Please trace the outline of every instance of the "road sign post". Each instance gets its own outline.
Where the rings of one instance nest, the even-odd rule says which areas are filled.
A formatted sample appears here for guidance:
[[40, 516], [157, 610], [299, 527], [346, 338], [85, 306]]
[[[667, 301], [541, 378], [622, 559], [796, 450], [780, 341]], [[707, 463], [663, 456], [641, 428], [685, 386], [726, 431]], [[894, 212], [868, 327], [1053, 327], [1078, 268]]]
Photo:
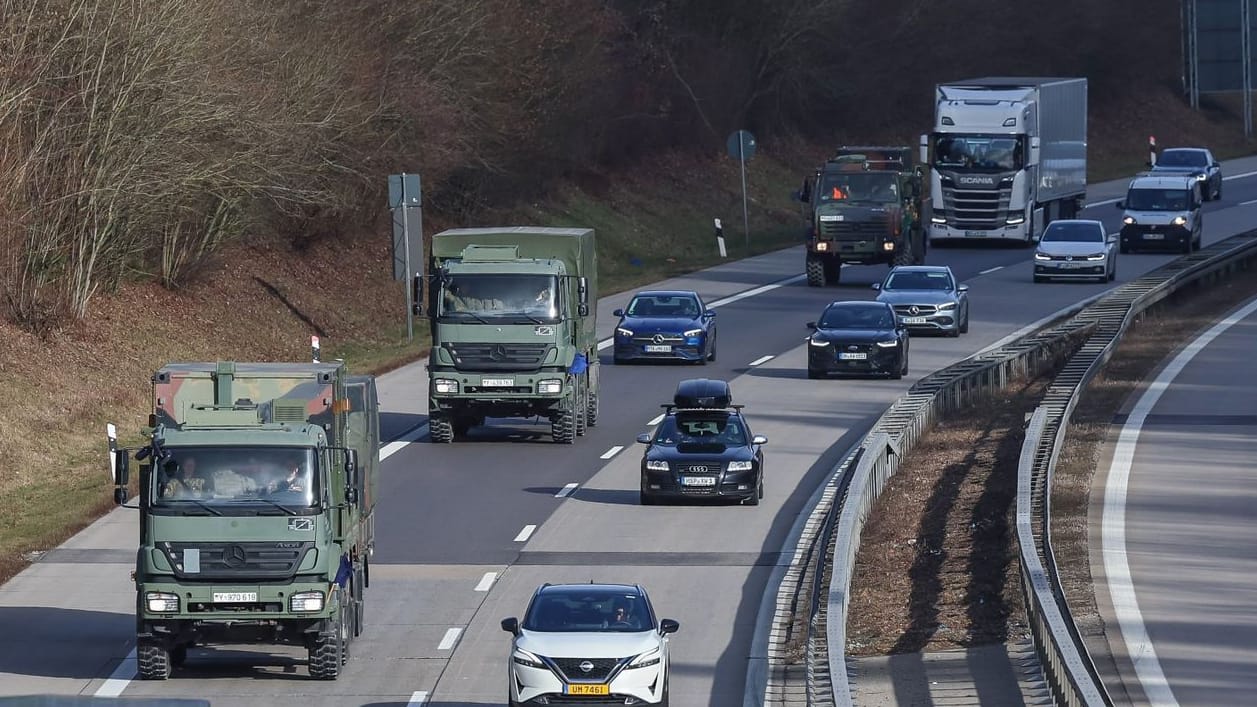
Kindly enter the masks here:
[[[412, 266], [412, 252], [420, 259], [423, 254], [421, 184], [419, 175], [403, 173], [388, 176], [389, 207], [393, 214], [393, 251], [394, 279], [409, 283]], [[413, 328], [414, 308], [412, 289], [407, 283], [406, 290], [407, 341], [413, 341]], [[411, 209], [414, 209], [414, 222], [412, 226]]]
[[730, 135], [727, 141], [728, 154], [739, 161], [741, 179], [745, 242], [746, 246], [749, 252], [749, 222], [748, 203], [746, 183], [746, 162], [754, 155], [756, 144], [753, 134], [746, 130], [738, 130]]

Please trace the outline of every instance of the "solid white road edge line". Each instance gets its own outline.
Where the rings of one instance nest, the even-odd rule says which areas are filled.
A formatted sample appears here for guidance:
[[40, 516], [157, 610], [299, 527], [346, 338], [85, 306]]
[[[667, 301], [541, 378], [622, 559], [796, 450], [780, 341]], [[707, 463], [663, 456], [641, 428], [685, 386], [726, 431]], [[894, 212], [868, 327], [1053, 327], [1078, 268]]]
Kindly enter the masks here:
[[483, 575], [480, 581], [475, 587], [475, 591], [482, 592], [488, 591], [494, 583], [497, 577], [497, 572], [488, 572]]
[[765, 355], [755, 360], [748, 364], [748, 366], [752, 367], [760, 365], [767, 362], [775, 357], [775, 355]]
[[526, 525], [514, 539], [515, 542], [526, 542], [536, 529], [537, 525], [533, 524]]
[[136, 649], [133, 647], [125, 658], [120, 662], [111, 675], [95, 692], [93, 696], [110, 698], [120, 696], [130, 682], [137, 674], [137, 660]]
[[462, 628], [449, 628], [438, 645], [438, 650], [450, 650], [455, 646], [463, 630]]
[[620, 445], [616, 445], [611, 448], [606, 452], [604, 452], [599, 458], [605, 460], [610, 459], [624, 449], [624, 446]]
[[426, 703], [428, 696], [428, 691], [414, 691], [412, 694], [408, 703], [408, 707], [418, 707]]
[[1253, 199], [1255, 200], [1250, 200], [1241, 202], [1237, 205], [1240, 206], [1246, 206], [1250, 205], [1257, 204], [1257, 199]]
[[578, 484], [573, 482], [567, 484], [555, 494], [555, 498], [563, 498], [569, 495], [576, 490]]
[[388, 443], [382, 447], [379, 453], [379, 458], [381, 462], [397, 452], [428, 434], [428, 424], [424, 423], [405, 433], [400, 437]]
[[1257, 301], [1253, 301], [1217, 324], [1191, 342], [1157, 377], [1140, 397], [1121, 430], [1107, 476], [1102, 519], [1102, 553], [1111, 599], [1129, 655], [1139, 680], [1150, 702], [1158, 706], [1177, 707], [1178, 703], [1162, 670], [1139, 608], [1127, 557], [1125, 524], [1126, 499], [1134, 454], [1143, 423], [1167, 388], [1193, 358], [1219, 335], [1257, 310]]

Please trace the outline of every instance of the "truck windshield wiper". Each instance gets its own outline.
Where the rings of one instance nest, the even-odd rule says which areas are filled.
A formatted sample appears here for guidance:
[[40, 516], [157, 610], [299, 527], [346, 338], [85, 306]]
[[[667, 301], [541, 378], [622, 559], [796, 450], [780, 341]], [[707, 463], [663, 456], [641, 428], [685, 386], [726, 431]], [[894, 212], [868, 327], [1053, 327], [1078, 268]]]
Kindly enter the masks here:
[[526, 313], [520, 313], [518, 315], [536, 324], [541, 325], [547, 324], [546, 322], [540, 319]]
[[269, 499], [261, 498], [251, 498], [247, 499], [243, 499], [247, 502], [252, 502], [256, 501], [269, 504], [289, 515], [298, 515], [297, 511], [289, 507]]
[[[209, 505], [194, 499], [178, 499], [173, 503], [193, 503], [208, 513], [217, 516], [222, 516], [223, 514]], [[184, 515], [190, 515], [189, 511], [183, 511]]]
[[484, 324], [488, 324], [489, 322], [480, 316], [472, 312], [459, 312], [452, 315], [448, 314], [443, 315], [442, 319], [459, 319], [465, 317], [469, 317], [474, 319], [478, 322]]

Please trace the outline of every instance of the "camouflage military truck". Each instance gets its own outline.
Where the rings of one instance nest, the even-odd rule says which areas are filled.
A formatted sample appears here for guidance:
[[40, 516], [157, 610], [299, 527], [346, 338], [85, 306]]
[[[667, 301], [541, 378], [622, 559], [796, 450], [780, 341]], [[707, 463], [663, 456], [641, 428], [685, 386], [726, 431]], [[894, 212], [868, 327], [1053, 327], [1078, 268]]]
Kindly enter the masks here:
[[165, 680], [186, 659], [188, 646], [209, 643], [282, 643], [306, 646], [311, 677], [336, 680], [349, 654], [349, 644], [363, 630], [364, 600], [373, 548], [379, 441], [378, 401], [373, 376], [349, 376], [344, 363], [218, 363], [171, 363], [155, 373], [147, 446], [113, 451], [115, 502], [127, 502], [131, 459], [138, 461], [139, 548], [136, 562], [138, 674], [143, 680]]
[[808, 223], [806, 265], [807, 283], [815, 287], [838, 284], [843, 263], [905, 265], [923, 263], [926, 249], [922, 204], [922, 169], [913, 165], [913, 150], [907, 147], [844, 147], [807, 179], [795, 197], [805, 205], [804, 212]]

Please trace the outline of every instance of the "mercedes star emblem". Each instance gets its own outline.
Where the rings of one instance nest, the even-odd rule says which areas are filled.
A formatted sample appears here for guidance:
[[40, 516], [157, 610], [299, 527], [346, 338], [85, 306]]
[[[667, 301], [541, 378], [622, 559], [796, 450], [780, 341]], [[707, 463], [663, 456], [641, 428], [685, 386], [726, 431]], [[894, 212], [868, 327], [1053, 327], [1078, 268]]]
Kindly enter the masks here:
[[493, 347], [490, 353], [490, 358], [495, 361], [503, 361], [507, 356], [507, 352], [505, 346], [498, 344]]
[[223, 554], [223, 563], [227, 566], [233, 568], [243, 567], [247, 562], [247, 555], [245, 549], [238, 545], [231, 545], [224, 549]]
[[655, 344], [661, 344], [666, 339], [662, 334], [656, 333], [652, 339]]
[[909, 313], [913, 315], [919, 314], [920, 308], [916, 305], [912, 305], [909, 309]]

